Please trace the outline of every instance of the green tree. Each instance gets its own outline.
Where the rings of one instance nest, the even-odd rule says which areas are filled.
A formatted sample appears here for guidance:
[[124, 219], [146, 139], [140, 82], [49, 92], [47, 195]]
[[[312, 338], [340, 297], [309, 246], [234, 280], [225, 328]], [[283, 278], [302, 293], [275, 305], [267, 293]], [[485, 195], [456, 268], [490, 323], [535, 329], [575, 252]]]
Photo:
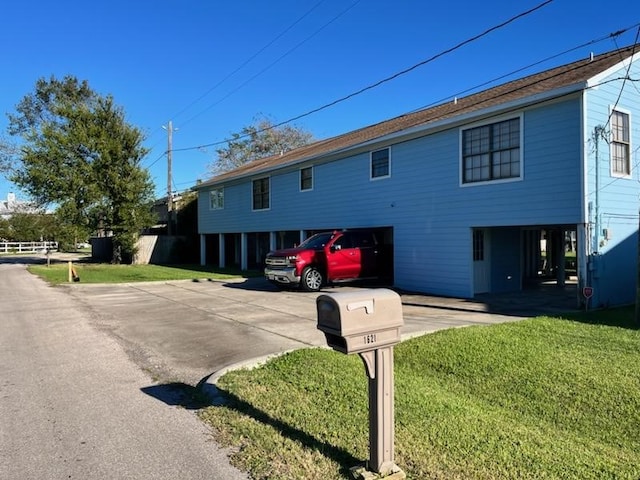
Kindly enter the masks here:
[[24, 213], [14, 213], [8, 220], [10, 227], [10, 235], [12, 241], [30, 241], [51, 240], [53, 237], [53, 232], [50, 224], [47, 220], [46, 215], [42, 214]]
[[18, 105], [14, 114], [9, 114], [8, 133], [22, 138], [19, 152], [12, 157], [10, 179], [24, 190], [41, 205], [57, 205], [56, 214], [68, 233], [75, 228], [79, 235], [100, 227], [113, 233], [113, 262], [130, 261], [134, 253], [138, 232], [153, 223], [150, 207], [153, 197], [153, 186], [148, 172], [141, 167], [141, 161], [148, 151], [141, 145], [145, 137], [139, 129], [127, 123], [123, 109], [115, 105], [112, 96], [101, 96], [91, 89], [86, 81], [81, 82], [71, 75], [61, 80], [54, 78], [37, 80], [34, 92], [24, 97]]
[[262, 117], [253, 124], [245, 127], [238, 133], [234, 133], [226, 147], [216, 150], [217, 157], [209, 167], [210, 173], [215, 175], [232, 170], [248, 162], [274, 155], [278, 155], [310, 143], [314, 140], [313, 135], [300, 127], [289, 125], [276, 127], [268, 118]]
[[11, 238], [11, 228], [10, 224], [8, 220], [1, 217], [0, 218], [0, 241], [6, 240], [8, 242]]

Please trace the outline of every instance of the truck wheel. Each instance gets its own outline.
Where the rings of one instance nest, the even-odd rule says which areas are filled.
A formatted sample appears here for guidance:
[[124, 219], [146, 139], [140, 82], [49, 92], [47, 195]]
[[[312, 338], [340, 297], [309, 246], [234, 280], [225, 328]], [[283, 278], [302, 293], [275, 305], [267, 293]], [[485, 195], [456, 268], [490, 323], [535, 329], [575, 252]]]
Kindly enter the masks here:
[[308, 267], [303, 270], [301, 281], [301, 285], [303, 290], [313, 292], [317, 291], [321, 288], [323, 281], [323, 276], [320, 271], [313, 267]]

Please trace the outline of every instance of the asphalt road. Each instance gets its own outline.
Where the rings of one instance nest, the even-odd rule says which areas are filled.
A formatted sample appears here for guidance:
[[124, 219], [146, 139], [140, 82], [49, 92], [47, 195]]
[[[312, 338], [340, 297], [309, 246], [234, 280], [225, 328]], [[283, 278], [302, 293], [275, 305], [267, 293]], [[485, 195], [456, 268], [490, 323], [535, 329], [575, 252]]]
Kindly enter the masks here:
[[81, 304], [63, 288], [53, 288], [27, 273], [22, 265], [0, 264], [0, 360], [3, 369], [0, 384], [0, 479], [76, 479], [89, 480], [120, 479], [240, 479], [247, 477], [229, 466], [225, 453], [212, 442], [209, 432], [191, 410], [170, 404], [167, 394], [158, 395], [157, 384], [133, 362], [117, 340], [94, 327], [95, 320], [92, 311]]

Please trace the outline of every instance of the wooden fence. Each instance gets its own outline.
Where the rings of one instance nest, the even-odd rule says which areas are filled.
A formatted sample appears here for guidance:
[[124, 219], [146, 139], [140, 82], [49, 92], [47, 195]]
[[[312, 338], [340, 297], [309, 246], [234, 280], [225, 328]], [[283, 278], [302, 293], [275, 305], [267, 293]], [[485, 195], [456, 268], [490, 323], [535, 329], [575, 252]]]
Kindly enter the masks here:
[[0, 254], [5, 253], [40, 253], [46, 250], [53, 251], [58, 249], [58, 242], [44, 241], [45, 242], [0, 242]]

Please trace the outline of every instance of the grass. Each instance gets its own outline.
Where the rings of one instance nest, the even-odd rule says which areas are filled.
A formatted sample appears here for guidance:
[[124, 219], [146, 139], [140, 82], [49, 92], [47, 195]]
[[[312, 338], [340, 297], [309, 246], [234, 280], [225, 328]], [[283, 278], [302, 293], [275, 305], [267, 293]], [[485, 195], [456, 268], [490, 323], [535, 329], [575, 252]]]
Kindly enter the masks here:
[[[213, 269], [209, 266], [189, 265], [173, 265], [169, 266], [155, 265], [119, 265], [92, 263], [73, 263], [73, 267], [82, 283], [122, 283], [152, 281], [191, 280], [208, 279], [226, 279], [258, 275], [256, 273], [227, 269]], [[53, 263], [49, 266], [45, 265], [32, 265], [27, 268], [30, 272], [39, 276], [53, 284], [60, 284], [68, 282], [68, 263]]]
[[[411, 479], [639, 479], [640, 470], [640, 330], [632, 328], [633, 310], [629, 308], [614, 311], [592, 312], [565, 319], [543, 317], [499, 325], [446, 330], [410, 340], [395, 347], [395, 461]], [[233, 462], [257, 479], [304, 479], [349, 478], [348, 469], [368, 459], [367, 379], [361, 359], [324, 349], [297, 350], [256, 369], [228, 372], [217, 384], [227, 403], [202, 410], [202, 417], [213, 426], [216, 437], [223, 445], [234, 447]]]

